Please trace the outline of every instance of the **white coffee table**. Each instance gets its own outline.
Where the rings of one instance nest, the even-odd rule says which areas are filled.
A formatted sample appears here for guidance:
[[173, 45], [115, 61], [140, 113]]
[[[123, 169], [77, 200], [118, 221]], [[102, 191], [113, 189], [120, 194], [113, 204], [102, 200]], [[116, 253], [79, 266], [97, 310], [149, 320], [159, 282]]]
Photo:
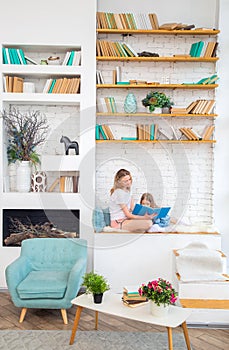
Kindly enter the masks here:
[[79, 322], [82, 309], [85, 308], [95, 311], [95, 329], [98, 330], [98, 312], [104, 313], [129, 319], [143, 322], [147, 323], [167, 327], [168, 337], [169, 350], [173, 350], [172, 333], [172, 328], [174, 328], [181, 325], [183, 330], [184, 335], [187, 347], [188, 350], [191, 350], [191, 347], [186, 323], [186, 319], [190, 316], [191, 312], [190, 310], [175, 306], [170, 306], [168, 316], [162, 318], [153, 316], [150, 311], [150, 303], [147, 303], [146, 305], [135, 308], [131, 308], [124, 305], [121, 300], [123, 294], [115, 294], [108, 292], [106, 292], [103, 297], [103, 302], [100, 304], [94, 304], [92, 295], [84, 294], [79, 296], [72, 300], [72, 304], [77, 306], [77, 308], [73, 326], [70, 341], [70, 345], [72, 345], [74, 341]]

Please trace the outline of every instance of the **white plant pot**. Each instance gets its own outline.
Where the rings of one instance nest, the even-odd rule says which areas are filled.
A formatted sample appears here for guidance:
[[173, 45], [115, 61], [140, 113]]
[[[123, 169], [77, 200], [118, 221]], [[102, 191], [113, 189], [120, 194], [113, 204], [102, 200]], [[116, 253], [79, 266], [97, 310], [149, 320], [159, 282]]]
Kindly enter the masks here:
[[31, 171], [30, 162], [28, 161], [23, 161], [19, 162], [16, 173], [16, 187], [18, 192], [30, 192], [31, 184]]
[[156, 108], [155, 108], [153, 112], [150, 113], [157, 114], [162, 114], [162, 108], [158, 107]]
[[152, 300], [150, 304], [151, 310], [151, 312], [153, 316], [160, 317], [164, 317], [168, 315], [169, 307], [169, 305], [164, 306], [163, 304], [159, 306], [157, 305], [156, 305]]

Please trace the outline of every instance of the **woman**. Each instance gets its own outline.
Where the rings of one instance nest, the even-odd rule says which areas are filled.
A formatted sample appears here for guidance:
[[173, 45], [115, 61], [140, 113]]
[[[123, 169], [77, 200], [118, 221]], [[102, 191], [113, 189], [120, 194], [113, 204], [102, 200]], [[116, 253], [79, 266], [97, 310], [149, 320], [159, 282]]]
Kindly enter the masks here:
[[111, 227], [126, 230], [132, 232], [145, 232], [149, 230], [152, 225], [152, 220], [155, 214], [150, 215], [146, 214], [143, 216], [134, 215], [131, 213], [134, 207], [134, 202], [131, 196], [131, 192], [132, 179], [131, 175], [129, 171], [124, 169], [120, 169], [116, 174], [114, 180], [114, 184], [110, 192], [111, 193], [109, 205], [110, 212], [111, 218]]

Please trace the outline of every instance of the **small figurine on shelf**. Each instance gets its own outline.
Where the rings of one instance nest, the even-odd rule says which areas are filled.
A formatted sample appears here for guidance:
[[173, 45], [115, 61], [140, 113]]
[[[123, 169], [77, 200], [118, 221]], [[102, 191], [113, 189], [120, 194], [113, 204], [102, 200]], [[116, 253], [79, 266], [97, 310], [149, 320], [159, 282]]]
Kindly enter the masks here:
[[79, 156], [79, 149], [78, 142], [76, 141], [72, 141], [66, 136], [62, 136], [60, 140], [61, 143], [64, 143], [65, 149], [65, 154], [68, 155], [69, 153], [69, 149], [74, 149], [77, 156], [78, 154]]

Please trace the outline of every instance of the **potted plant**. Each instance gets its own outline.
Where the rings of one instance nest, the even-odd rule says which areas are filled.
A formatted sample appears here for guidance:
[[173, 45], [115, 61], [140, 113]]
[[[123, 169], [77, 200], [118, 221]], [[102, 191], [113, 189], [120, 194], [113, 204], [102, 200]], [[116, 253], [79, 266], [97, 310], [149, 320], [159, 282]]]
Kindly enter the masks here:
[[94, 302], [97, 303], [101, 303], [102, 301], [103, 294], [104, 292], [109, 290], [110, 288], [109, 284], [108, 284], [107, 280], [104, 276], [97, 274], [93, 272], [88, 272], [90, 273], [85, 273], [84, 277], [83, 275], [83, 280], [82, 285], [86, 287], [86, 293], [91, 293], [93, 294]]
[[169, 112], [170, 110], [170, 109], [173, 104], [173, 103], [170, 99], [170, 97], [167, 97], [164, 93], [156, 91], [150, 91], [142, 101], [143, 106], [148, 107], [150, 112], [155, 112], [155, 109], [158, 108], [162, 109], [165, 108], [169, 108]]
[[177, 293], [169, 281], [164, 280], [166, 279], [158, 278], [159, 279], [148, 282], [148, 284], [142, 284], [138, 291], [141, 296], [145, 296], [150, 300], [152, 301], [151, 306], [151, 310], [153, 315], [158, 316], [164, 316], [168, 311], [169, 304], [170, 305], [174, 305], [177, 299]]
[[20, 192], [30, 192], [30, 164], [36, 165], [40, 162], [39, 155], [35, 149], [44, 142], [48, 132], [48, 128], [46, 116], [39, 111], [30, 111], [22, 113], [17, 109], [13, 108], [8, 111], [4, 110], [2, 114], [6, 131], [8, 138], [7, 154], [9, 165], [18, 161], [17, 174], [17, 190]]

